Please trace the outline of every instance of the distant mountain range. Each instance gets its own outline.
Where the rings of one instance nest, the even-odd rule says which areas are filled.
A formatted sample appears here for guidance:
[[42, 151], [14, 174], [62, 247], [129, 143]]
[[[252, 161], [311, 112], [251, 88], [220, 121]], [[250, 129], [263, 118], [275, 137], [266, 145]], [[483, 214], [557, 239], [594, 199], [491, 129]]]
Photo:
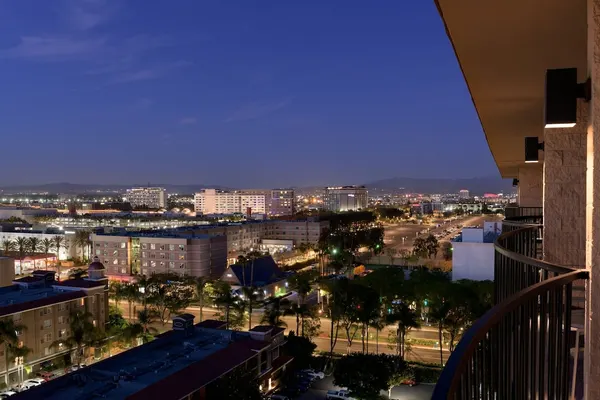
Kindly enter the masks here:
[[512, 191], [512, 180], [495, 177], [484, 177], [453, 179], [428, 179], [408, 178], [400, 177], [380, 180], [365, 184], [366, 188], [375, 189], [390, 190], [403, 188], [406, 192], [423, 193], [438, 193], [442, 194], [449, 193], [456, 193], [463, 189], [469, 190], [471, 194], [480, 195], [486, 193], [497, 193], [501, 192], [508, 193]]
[[[495, 177], [486, 177], [455, 179], [427, 179], [398, 177], [376, 181], [364, 184], [368, 189], [387, 191], [402, 189], [406, 192], [423, 193], [456, 193], [462, 189], [467, 189], [473, 194], [493, 193], [504, 192], [509, 193], [512, 189], [512, 181]], [[88, 184], [77, 184], [63, 182], [35, 185], [22, 185], [0, 186], [0, 193], [8, 194], [27, 193], [53, 193], [76, 194], [106, 192], [123, 192], [128, 188], [145, 186], [148, 184], [112, 185]], [[165, 187], [168, 193], [190, 194], [205, 188], [214, 188], [224, 190], [232, 188], [219, 185], [187, 184], [183, 185], [165, 184], [151, 184], [151, 186]], [[321, 186], [312, 187], [296, 188], [299, 192], [306, 192], [324, 188]]]

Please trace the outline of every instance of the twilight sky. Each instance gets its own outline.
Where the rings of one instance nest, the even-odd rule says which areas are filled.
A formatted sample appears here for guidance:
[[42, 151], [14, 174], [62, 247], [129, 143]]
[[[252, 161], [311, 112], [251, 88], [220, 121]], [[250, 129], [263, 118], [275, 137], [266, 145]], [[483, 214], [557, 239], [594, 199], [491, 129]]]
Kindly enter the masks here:
[[245, 187], [363, 183], [388, 177], [468, 177], [498, 174], [452, 50], [432, 0], [377, 1], [351, 0], [225, 0], [2, 0], [0, 6], [0, 184], [65, 182], [82, 183], [157, 183], [216, 184]]

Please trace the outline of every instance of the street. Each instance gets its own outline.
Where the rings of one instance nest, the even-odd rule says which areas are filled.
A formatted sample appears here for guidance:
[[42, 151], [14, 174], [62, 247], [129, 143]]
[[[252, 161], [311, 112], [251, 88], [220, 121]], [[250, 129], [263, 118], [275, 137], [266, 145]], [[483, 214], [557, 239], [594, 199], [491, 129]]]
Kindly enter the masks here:
[[[368, 352], [374, 352], [379, 351], [380, 353], [395, 354], [395, 349], [388, 344], [388, 338], [390, 333], [395, 334], [396, 330], [395, 326], [389, 326], [380, 331], [378, 337], [378, 346], [376, 334], [371, 329], [369, 333]], [[440, 357], [439, 349], [432, 346], [422, 345], [413, 345], [407, 355], [407, 359], [414, 361], [418, 361], [432, 363], [439, 363]], [[314, 342], [317, 346], [317, 351], [330, 351], [330, 340], [329, 335], [330, 319], [325, 317], [320, 318], [321, 326], [321, 333], [318, 337], [314, 338]], [[410, 330], [408, 338], [433, 340], [438, 341], [438, 331], [434, 328], [425, 326], [420, 329]], [[342, 328], [340, 330], [334, 351], [344, 355], [347, 351], [347, 341], [343, 335]], [[360, 332], [358, 332], [353, 340], [350, 351], [355, 352], [362, 352], [362, 342], [360, 336]], [[281, 318], [287, 325], [286, 330], [288, 331], [296, 329], [296, 319], [292, 316], [285, 316]], [[215, 313], [219, 312], [215, 309], [206, 307], [203, 310], [203, 319], [216, 319]], [[258, 325], [262, 316], [262, 310], [254, 310], [252, 318], [252, 325]], [[155, 322], [152, 326], [161, 333], [171, 328], [169, 323], [163, 326], [161, 322]], [[120, 305], [124, 318], [129, 320], [129, 307], [127, 302], [121, 302]], [[191, 306], [184, 311], [191, 314], [196, 317], [196, 323], [198, 322], [199, 310], [197, 306]], [[443, 348], [444, 359], [446, 360], [449, 354], [447, 350]], [[141, 307], [140, 305], [133, 305], [134, 308]], [[242, 328], [247, 331], [247, 325]]]

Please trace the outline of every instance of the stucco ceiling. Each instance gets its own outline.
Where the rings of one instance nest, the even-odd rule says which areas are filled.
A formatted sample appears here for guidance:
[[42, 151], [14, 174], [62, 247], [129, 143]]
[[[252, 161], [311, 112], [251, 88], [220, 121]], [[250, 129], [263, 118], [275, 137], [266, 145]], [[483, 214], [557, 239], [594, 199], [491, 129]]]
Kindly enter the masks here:
[[586, 0], [435, 0], [469, 89], [491, 151], [502, 176], [506, 178], [516, 177], [519, 166], [524, 164], [524, 136], [543, 136], [543, 121], [545, 74], [546, 69], [577, 67], [580, 81], [585, 79], [587, 72], [587, 40]]

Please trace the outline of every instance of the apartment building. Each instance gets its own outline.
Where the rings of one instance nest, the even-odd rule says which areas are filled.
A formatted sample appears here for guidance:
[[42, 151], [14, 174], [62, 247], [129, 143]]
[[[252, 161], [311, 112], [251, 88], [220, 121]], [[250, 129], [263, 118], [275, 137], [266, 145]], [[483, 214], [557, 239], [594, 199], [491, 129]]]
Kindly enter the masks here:
[[265, 193], [242, 193], [240, 196], [240, 212], [246, 213], [250, 210], [250, 214], [266, 214], [268, 197]]
[[251, 213], [256, 214], [265, 214], [269, 212], [272, 191], [259, 189], [250, 189], [238, 191], [219, 191], [215, 189], [206, 189], [195, 194], [194, 199], [195, 209], [197, 213], [206, 214], [221, 214], [246, 213], [250, 209]]
[[339, 187], [327, 187], [325, 190], [323, 205], [326, 210], [335, 212], [352, 211], [368, 208], [368, 194], [365, 186], [343, 186]]
[[300, 220], [286, 221], [272, 220], [265, 224], [265, 232], [263, 238], [265, 239], [292, 240], [295, 246], [302, 244], [307, 244], [316, 245], [323, 231], [329, 227], [329, 221], [311, 220]]
[[130, 203], [133, 208], [140, 207], [154, 208], [155, 209], [167, 207], [167, 193], [164, 188], [156, 187], [140, 187], [136, 188], [127, 189], [126, 200]]
[[[98, 262], [90, 264], [89, 271], [90, 277], [83, 279], [72, 279], [59, 282], [55, 280], [55, 272], [36, 270], [33, 275], [14, 280], [10, 286], [0, 288], [0, 318], [4, 319], [11, 318], [16, 324], [24, 325], [27, 329], [17, 332], [19, 341], [18, 345], [27, 347], [31, 352], [24, 357], [23, 365], [39, 370], [39, 364], [65, 355], [72, 350], [60, 342], [70, 337], [69, 316], [72, 311], [90, 311], [92, 323], [103, 331], [108, 315], [108, 288], [102, 264]], [[14, 358], [5, 356], [6, 346], [0, 344], [0, 371], [4, 373], [7, 367], [6, 363], [8, 359], [9, 385], [17, 382], [17, 366]], [[52, 345], [58, 343], [57, 347]]]
[[295, 212], [295, 193], [293, 189], [274, 189], [270, 191], [270, 195], [268, 209], [268, 214], [274, 216], [293, 215]]
[[227, 264], [227, 237], [219, 234], [207, 235], [180, 230], [129, 232], [114, 234], [92, 234], [93, 253], [103, 261], [107, 269], [107, 275], [110, 279], [127, 280], [134, 274], [138, 273], [146, 276], [156, 273], [174, 273], [186, 276], [221, 276]]
[[256, 326], [247, 332], [227, 330], [223, 321], [207, 320], [195, 325], [191, 314], [183, 314], [173, 318], [172, 330], [159, 335], [155, 340], [94, 364], [75, 373], [58, 378], [20, 394], [22, 400], [33, 399], [57, 400], [101, 397], [108, 400], [175, 399], [195, 399], [200, 400], [217, 398], [211, 383], [239, 368], [248, 371], [248, 379], [255, 379], [261, 391], [266, 393], [278, 386], [286, 370], [285, 366], [293, 361], [293, 357], [284, 354], [281, 348], [285, 343], [284, 328], [269, 326]]

